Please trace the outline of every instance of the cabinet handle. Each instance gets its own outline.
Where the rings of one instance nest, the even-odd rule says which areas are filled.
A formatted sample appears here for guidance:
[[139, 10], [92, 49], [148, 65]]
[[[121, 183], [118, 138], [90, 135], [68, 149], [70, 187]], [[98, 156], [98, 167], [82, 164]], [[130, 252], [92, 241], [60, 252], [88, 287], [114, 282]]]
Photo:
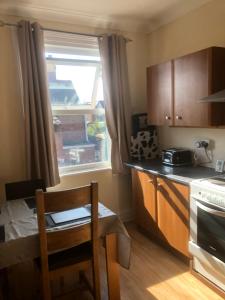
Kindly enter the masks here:
[[167, 115], [165, 117], [166, 120], [171, 120], [171, 117]]
[[163, 184], [161, 183], [157, 183], [157, 187], [159, 188], [163, 186]]
[[177, 120], [182, 120], [182, 116], [178, 116], [177, 114], [176, 119]]

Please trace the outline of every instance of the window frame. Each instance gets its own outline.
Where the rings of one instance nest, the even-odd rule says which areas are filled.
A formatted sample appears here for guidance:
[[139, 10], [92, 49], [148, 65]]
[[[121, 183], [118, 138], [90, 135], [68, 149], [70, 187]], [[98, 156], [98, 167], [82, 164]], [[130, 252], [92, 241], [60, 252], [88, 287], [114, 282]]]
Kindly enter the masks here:
[[[75, 65], [73, 66], [82, 65], [80, 66], [87, 65], [96, 66], [96, 70], [91, 99], [91, 105], [69, 105], [65, 106], [59, 105], [51, 105], [52, 115], [53, 117], [57, 116], [74, 115], [80, 115], [100, 113], [105, 113], [105, 108], [95, 108], [98, 84], [98, 81], [101, 75], [101, 61], [95, 60], [87, 60], [69, 59], [57, 58], [45, 56], [46, 64], [50, 61], [56, 64], [61, 65]], [[58, 166], [60, 176], [69, 174], [74, 173], [82, 173], [91, 171], [95, 171], [107, 169], [111, 169], [111, 163], [110, 159], [111, 149], [111, 141], [107, 130], [106, 136], [107, 134], [107, 148], [109, 152], [109, 156], [107, 161], [102, 161], [98, 162], [88, 163], [78, 165], [64, 166]]]

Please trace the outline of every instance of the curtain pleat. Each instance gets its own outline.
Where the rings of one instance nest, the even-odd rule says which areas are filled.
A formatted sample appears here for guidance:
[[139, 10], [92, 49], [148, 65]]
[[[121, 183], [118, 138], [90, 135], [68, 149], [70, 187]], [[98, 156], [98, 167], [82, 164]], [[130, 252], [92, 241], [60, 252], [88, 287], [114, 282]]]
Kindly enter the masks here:
[[47, 76], [44, 47], [43, 33], [39, 24], [37, 23], [32, 24], [28, 21], [23, 21], [19, 22], [18, 35], [23, 86], [23, 97], [25, 125], [26, 149], [27, 173], [28, 179], [43, 178], [47, 187], [54, 186], [60, 182], [54, 133], [51, 108], [48, 89]]
[[105, 35], [98, 39], [103, 71], [103, 86], [105, 105], [105, 109], [107, 126], [112, 143], [111, 155], [112, 171], [115, 174], [126, 174], [129, 170], [125, 167], [124, 162], [128, 161], [130, 157], [131, 118], [130, 107], [130, 97], [128, 79], [128, 71], [126, 49], [126, 41], [123, 36], [112, 34], [114, 35]]

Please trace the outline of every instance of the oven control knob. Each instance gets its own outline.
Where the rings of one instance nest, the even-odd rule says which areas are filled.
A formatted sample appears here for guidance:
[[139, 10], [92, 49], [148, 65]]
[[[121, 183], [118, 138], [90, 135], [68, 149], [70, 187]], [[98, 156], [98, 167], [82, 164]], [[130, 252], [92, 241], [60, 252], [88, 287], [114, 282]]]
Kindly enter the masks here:
[[198, 195], [199, 199], [203, 198], [203, 196], [202, 192], [198, 192]]

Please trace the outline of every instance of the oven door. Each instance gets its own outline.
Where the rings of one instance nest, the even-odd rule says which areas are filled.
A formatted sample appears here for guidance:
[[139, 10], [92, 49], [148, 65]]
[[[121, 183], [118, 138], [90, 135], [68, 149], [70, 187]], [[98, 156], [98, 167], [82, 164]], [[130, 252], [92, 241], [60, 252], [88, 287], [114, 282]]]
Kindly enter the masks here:
[[222, 261], [225, 262], [225, 209], [199, 200], [196, 201], [197, 211], [197, 244], [202, 248], [208, 252]]

